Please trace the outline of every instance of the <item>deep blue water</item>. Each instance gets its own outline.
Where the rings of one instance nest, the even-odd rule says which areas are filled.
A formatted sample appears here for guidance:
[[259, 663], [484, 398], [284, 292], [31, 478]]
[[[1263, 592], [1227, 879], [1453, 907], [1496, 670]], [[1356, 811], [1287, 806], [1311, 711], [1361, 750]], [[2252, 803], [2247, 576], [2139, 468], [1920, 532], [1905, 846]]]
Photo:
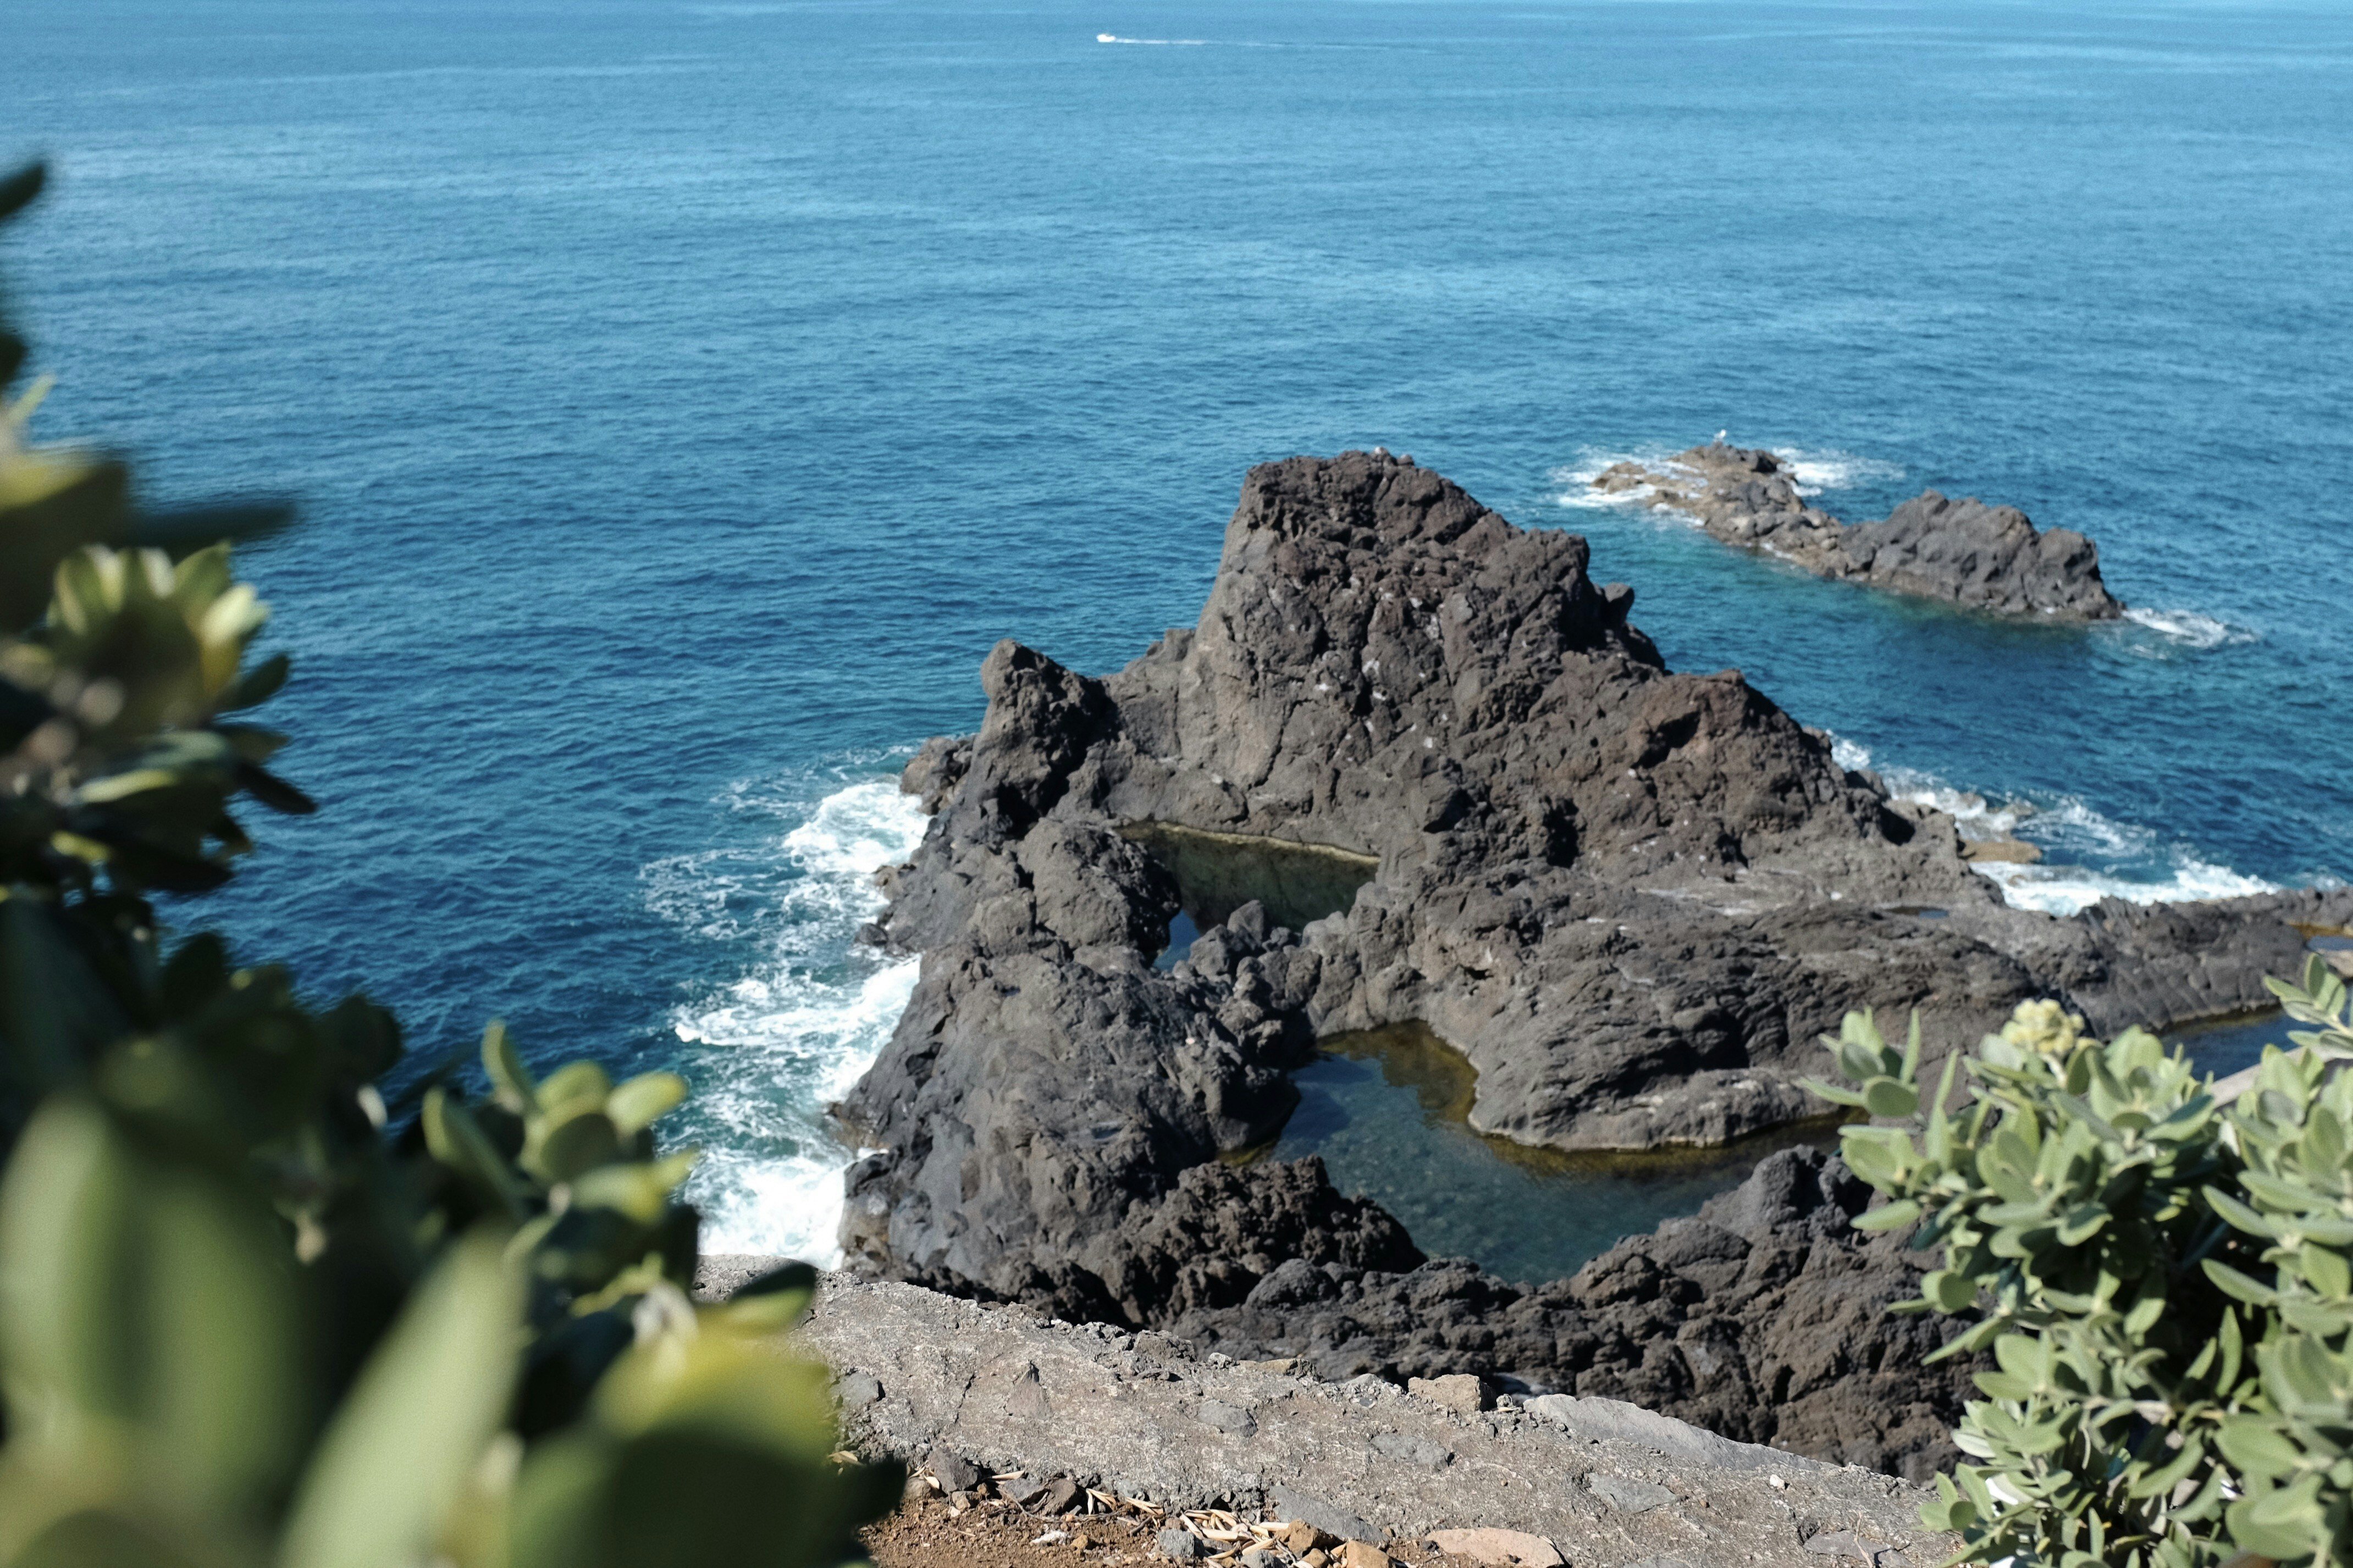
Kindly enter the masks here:
[[[301, 737], [284, 766], [326, 806], [312, 821], [265, 825], [264, 853], [215, 909], [249, 953], [288, 959], [321, 994], [363, 984], [400, 1009], [422, 1054], [460, 1049], [496, 1014], [543, 1059], [580, 1053], [689, 1072], [721, 1240], [800, 1247], [830, 1230], [814, 1112], [887, 1027], [909, 977], [849, 951], [871, 868], [914, 827], [879, 780], [913, 742], [977, 720], [976, 662], [1005, 634], [1097, 670], [1196, 616], [1243, 468], [1286, 453], [1386, 443], [1448, 473], [1521, 522], [1577, 528], [1678, 668], [1738, 667], [1804, 721], [1836, 731], [1905, 788], [1978, 791], [2053, 857], [2015, 896], [2062, 907], [2105, 886], [2153, 896], [2353, 874], [2353, 616], [2345, 611], [2353, 295], [2353, 13], [2341, 6], [1581, 4], [617, 4], [576, 0], [11, 0], [0, 47], [0, 149], [52, 155], [55, 190], [0, 257], [57, 390], [37, 429], [127, 447], [164, 498], [269, 489], [303, 498], [307, 525], [247, 554], [300, 670], [275, 714]], [[2086, 631], [1994, 626], [1798, 577], [1644, 514], [1564, 504], [1611, 457], [1671, 451], [1717, 432], [1807, 453], [1832, 510], [1871, 516], [1926, 484], [2010, 502], [2099, 541], [2110, 584], [2149, 621]]]

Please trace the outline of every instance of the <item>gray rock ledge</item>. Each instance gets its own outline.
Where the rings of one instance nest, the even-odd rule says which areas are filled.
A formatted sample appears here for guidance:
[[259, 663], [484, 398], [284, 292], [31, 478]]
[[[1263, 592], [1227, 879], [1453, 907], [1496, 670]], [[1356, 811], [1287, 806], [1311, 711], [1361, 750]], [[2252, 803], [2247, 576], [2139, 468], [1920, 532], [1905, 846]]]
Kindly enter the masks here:
[[826, 1279], [803, 1341], [836, 1370], [849, 1440], [913, 1461], [954, 1456], [998, 1473], [1065, 1476], [1176, 1508], [1219, 1505], [1306, 1520], [1336, 1534], [1413, 1539], [1438, 1530], [1497, 1527], [1549, 1539], [1575, 1568], [1808, 1564], [1816, 1540], [1886, 1568], [1939, 1561], [1954, 1545], [1918, 1522], [1925, 1489], [1880, 1474], [1733, 1442], [1619, 1402], [1550, 1396], [1486, 1413], [1467, 1413], [1369, 1377], [1331, 1384], [1219, 1357], [1200, 1359], [1168, 1335], [1043, 1321], [1024, 1309], [988, 1307], [904, 1285], [861, 1283], [836, 1274]]

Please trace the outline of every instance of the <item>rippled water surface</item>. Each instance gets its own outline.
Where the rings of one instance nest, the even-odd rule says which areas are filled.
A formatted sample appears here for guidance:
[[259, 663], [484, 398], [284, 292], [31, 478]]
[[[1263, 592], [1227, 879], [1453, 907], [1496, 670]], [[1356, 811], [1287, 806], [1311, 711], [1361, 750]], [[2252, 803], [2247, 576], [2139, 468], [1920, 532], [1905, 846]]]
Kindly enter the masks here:
[[[1454, 4], [681, 4], [668, 0], [11, 0], [0, 60], [0, 146], [54, 156], [55, 192], [2, 257], [58, 389], [40, 428], [123, 444], [166, 498], [268, 489], [305, 498], [307, 527], [248, 556], [301, 671], [279, 706], [320, 817], [268, 826], [264, 854], [218, 908], [248, 952], [287, 958], [322, 993], [364, 984], [401, 1010], [424, 1057], [469, 1048], [485, 1016], [505, 1015], [533, 1053], [678, 1065], [691, 1077], [716, 1244], [821, 1250], [839, 1199], [818, 1110], [863, 1068], [913, 980], [849, 941], [921, 825], [882, 781], [912, 744], [978, 719], [977, 661], [1005, 634], [1098, 671], [1198, 614], [1243, 468], [1282, 454], [1384, 443], [1448, 472], [1520, 522], [1577, 529], [1676, 667], [1732, 667], [1891, 778], [2045, 847], [2010, 895], [2042, 907], [2297, 883], [2353, 870], [2345, 365], [2353, 362], [2353, 16], [2341, 7]], [[1664, 454], [1717, 432], [1799, 451], [1825, 506], [1865, 517], [1930, 484], [2090, 532], [2136, 619], [2090, 630], [1994, 625], [1799, 577], [1651, 515], [1592, 503], [1581, 480], [1617, 456]]]

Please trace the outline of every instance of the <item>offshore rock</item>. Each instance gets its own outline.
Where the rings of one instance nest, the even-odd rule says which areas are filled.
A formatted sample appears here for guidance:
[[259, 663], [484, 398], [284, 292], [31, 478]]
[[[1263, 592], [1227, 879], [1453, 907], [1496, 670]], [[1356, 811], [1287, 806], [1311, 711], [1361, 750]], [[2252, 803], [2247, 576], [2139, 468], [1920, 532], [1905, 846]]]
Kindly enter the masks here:
[[[1815, 1037], [1865, 1006], [1894, 1021], [1916, 1007], [1934, 1050], [1968, 1043], [2032, 995], [2060, 995], [2105, 1030], [2262, 1006], [2263, 974], [2293, 972], [2308, 930], [2353, 926], [2353, 891], [2148, 909], [2112, 901], [2071, 921], [2011, 908], [1965, 861], [1952, 818], [1894, 800], [1734, 672], [1673, 673], [1628, 616], [1632, 591], [1590, 581], [1584, 540], [1515, 528], [1438, 476], [1381, 453], [1267, 464], [1250, 474], [1202, 618], [1101, 679], [1008, 641], [983, 666], [988, 710], [978, 735], [927, 744], [902, 781], [934, 814], [914, 858], [884, 873], [883, 942], [923, 955], [920, 982], [892, 1038], [839, 1111], [871, 1153], [850, 1170], [841, 1239], [851, 1268], [987, 1300], [1021, 1300], [1063, 1318], [1184, 1330], [1409, 1375], [1524, 1371], [1554, 1386], [1639, 1398], [1755, 1435], [1747, 1402], [1776, 1413], [1769, 1436], [1893, 1464], [1927, 1451], [1917, 1373], [1916, 1344], [1820, 1325], [1910, 1291], [1903, 1259], [1861, 1242], [1759, 1241], [1756, 1226], [1707, 1223], [1747, 1250], [1717, 1284], [1671, 1226], [1611, 1268], [1688, 1280], [1615, 1303], [1522, 1291], [1461, 1264], [1424, 1264], [1390, 1215], [1334, 1191], [1320, 1165], [1249, 1160], [1278, 1135], [1298, 1098], [1288, 1078], [1324, 1034], [1420, 1021], [1465, 1055], [1479, 1075], [1470, 1120], [1482, 1131], [1569, 1150], [1717, 1143], [1822, 1112], [1800, 1083], [1828, 1065]], [[1181, 908], [1203, 931], [1170, 969], [1153, 964]], [[1309, 1324], [1276, 1333], [1250, 1313], [1293, 1295]], [[1765, 1342], [1772, 1314], [1799, 1325], [1783, 1360]], [[1514, 1310], [1548, 1328], [1514, 1339], [1500, 1327]]]
[[1609, 493], [1648, 490], [1644, 503], [1689, 514], [1718, 540], [1773, 553], [1820, 576], [1862, 582], [1883, 589], [1997, 614], [2084, 621], [2116, 619], [2126, 607], [2107, 591], [2100, 574], [2096, 546], [2082, 534], [2063, 528], [2039, 531], [2022, 511], [1927, 491], [1897, 506], [1884, 521], [1850, 525], [1807, 503], [1783, 458], [1768, 450], [1732, 447], [1720, 440], [1685, 451], [1656, 469], [1632, 461], [1611, 466], [1592, 482]]

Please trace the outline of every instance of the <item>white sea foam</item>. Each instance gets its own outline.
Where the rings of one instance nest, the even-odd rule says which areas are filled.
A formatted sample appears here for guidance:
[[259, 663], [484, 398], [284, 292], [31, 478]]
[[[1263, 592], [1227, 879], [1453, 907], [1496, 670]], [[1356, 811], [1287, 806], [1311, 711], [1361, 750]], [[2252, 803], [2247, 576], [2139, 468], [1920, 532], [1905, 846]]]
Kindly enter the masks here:
[[2179, 609], [2167, 610], [2135, 607], [2125, 610], [2125, 620], [2154, 633], [2171, 643], [2200, 650], [2259, 640], [2259, 634], [2196, 611]]
[[[1958, 789], [1926, 772], [1892, 764], [1881, 773], [1892, 796], [1951, 816], [1963, 839], [2018, 838], [2035, 844], [2047, 858], [2039, 863], [1973, 862], [1971, 868], [1995, 883], [2011, 906], [2066, 916], [2110, 896], [2143, 904], [2221, 899], [2276, 890], [2276, 885], [2205, 860], [2186, 846], [2166, 845], [2153, 829], [2108, 818], [2075, 796], [1990, 798], [1980, 792]], [[1873, 752], [1858, 742], [1832, 734], [1832, 759], [1843, 769], [1869, 768]]]
[[1779, 448], [1778, 454], [1787, 460], [1787, 470], [1801, 495], [1815, 495], [1826, 490], [1847, 489], [1861, 483], [1900, 480], [1906, 471], [1898, 464], [1841, 451]]
[[2034, 806], [2024, 801], [1992, 802], [1978, 792], [1955, 789], [1927, 774], [1898, 766], [1888, 769], [1882, 775], [1894, 797], [1952, 816], [1962, 837], [1969, 840], [2010, 837], [2024, 818], [2037, 815]]
[[[1609, 467], [1630, 460], [1655, 469], [1672, 465], [1672, 459], [1684, 449], [1659, 447], [1638, 450], [1582, 449], [1576, 462], [1552, 469], [1547, 478], [1564, 488], [1555, 498], [1557, 504], [1577, 509], [1595, 510], [1639, 505], [1655, 493], [1649, 485], [1607, 492], [1593, 489], [1593, 480]], [[1812, 496], [1865, 482], [1901, 479], [1905, 470], [1899, 465], [1841, 451], [1774, 448], [1788, 460], [1788, 470], [1800, 495]]]
[[2224, 899], [2276, 890], [2276, 885], [2202, 860], [2186, 851], [2176, 850], [2172, 874], [2156, 881], [2104, 875], [2080, 867], [2045, 863], [2030, 866], [1977, 863], [1974, 868], [2000, 886], [2007, 903], [2062, 916], [2073, 914], [2109, 896], [2141, 904]]
[[1593, 481], [1606, 469], [1621, 462], [1636, 462], [1653, 468], [1667, 465], [1676, 450], [1662, 447], [1636, 451], [1584, 447], [1576, 462], [1553, 468], [1547, 475], [1549, 481], [1564, 488], [1554, 497], [1557, 505], [1582, 510], [1606, 510], [1638, 506], [1656, 492], [1648, 485], [1616, 491], [1603, 491], [1593, 488]]
[[[913, 853], [926, 820], [890, 779], [854, 783], [797, 814], [806, 817], [761, 849], [708, 852], [656, 863], [644, 874], [649, 903], [658, 914], [699, 935], [760, 948], [746, 973], [678, 1007], [671, 1019], [683, 1070], [695, 1087], [682, 1133], [703, 1145], [704, 1156], [686, 1191], [704, 1215], [704, 1249], [790, 1255], [822, 1264], [837, 1262], [842, 1168], [852, 1155], [830, 1133], [823, 1108], [849, 1089], [885, 1042], [913, 992], [920, 964], [853, 945], [856, 929], [882, 907], [871, 873]], [[747, 784], [731, 794], [730, 807], [754, 815], [796, 814], [766, 786]]]
[[1105, 33], [1096, 35], [1096, 41], [1101, 44], [1137, 45], [1168, 47], [1204, 47], [1209, 41], [1198, 39], [1171, 39], [1126, 37]]

